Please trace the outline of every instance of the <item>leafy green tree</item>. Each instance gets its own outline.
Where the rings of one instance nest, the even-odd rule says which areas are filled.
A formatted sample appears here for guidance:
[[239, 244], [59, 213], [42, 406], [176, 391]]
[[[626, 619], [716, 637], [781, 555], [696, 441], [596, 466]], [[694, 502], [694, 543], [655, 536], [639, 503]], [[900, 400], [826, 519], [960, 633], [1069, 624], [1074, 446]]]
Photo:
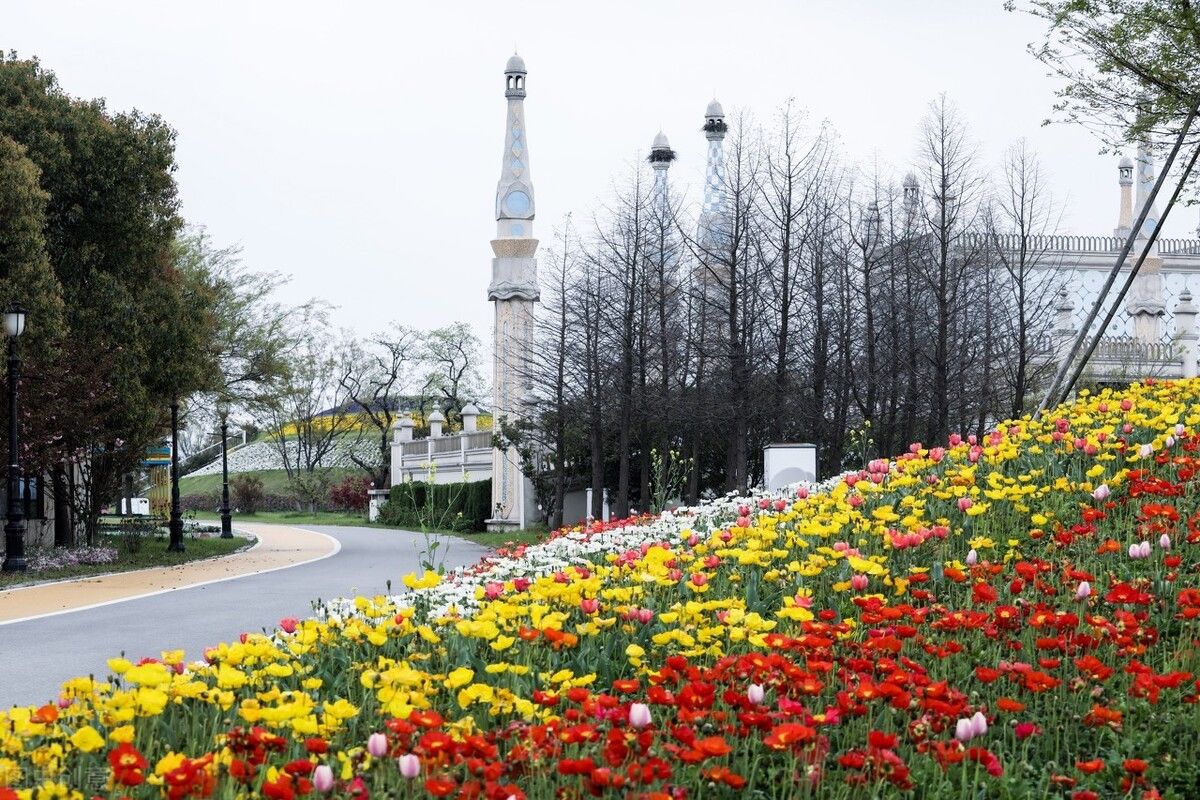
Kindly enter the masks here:
[[251, 272], [241, 260], [239, 247], [217, 247], [203, 228], [189, 228], [176, 240], [176, 263], [183, 273], [210, 290], [214, 329], [213, 344], [218, 379], [216, 388], [209, 399], [227, 404], [235, 412], [259, 413], [282, 393], [301, 339], [294, 329], [319, 304], [314, 300], [294, 308], [277, 301], [274, 293], [288, 281], [280, 272]]
[[[175, 238], [181, 227], [175, 181], [174, 132], [160, 117], [137, 112], [111, 113], [102, 100], [78, 100], [63, 92], [52, 73], [36, 62], [11, 55], [0, 57], [0, 134], [18, 142], [39, 171], [39, 184], [45, 195], [44, 252], [61, 288], [63, 308], [60, 326], [61, 354], [56, 370], [28, 374], [29, 389], [68, 399], [44, 436], [51, 436], [64, 459], [73, 462], [80, 473], [71, 499], [91, 539], [101, 507], [118, 494], [121, 477], [139, 464], [146, 447], [164, 435], [169, 403], [212, 385], [211, 294], [202, 282], [190, 281], [176, 263]], [[66, 474], [61, 460], [54, 474], [56, 515], [66, 517]], [[30, 316], [30, 332], [46, 322]]]
[[1200, 99], [1200, 22], [1194, 0], [1030, 0], [1026, 3], [1007, 0], [1009, 10], [1019, 8], [1048, 22], [1044, 40], [1030, 47], [1033, 54], [1064, 80], [1054, 109], [1056, 117], [1092, 128], [1110, 147], [1141, 140], [1148, 134], [1179, 134], [1182, 122]]

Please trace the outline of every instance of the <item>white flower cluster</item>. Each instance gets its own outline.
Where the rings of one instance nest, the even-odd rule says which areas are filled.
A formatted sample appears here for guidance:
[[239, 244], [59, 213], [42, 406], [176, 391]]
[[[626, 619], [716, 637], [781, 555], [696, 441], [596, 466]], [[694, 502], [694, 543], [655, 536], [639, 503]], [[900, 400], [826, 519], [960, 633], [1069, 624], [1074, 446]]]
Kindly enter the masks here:
[[[794, 499], [801, 490], [814, 494], [827, 492], [844, 478], [843, 474], [816, 484], [796, 484], [775, 492], [757, 490], [748, 495], [732, 494], [691, 507], [683, 507], [668, 511], [651, 520], [597, 531], [585, 530], [571, 531], [544, 542], [526, 547], [516, 555], [494, 555], [486, 557], [476, 565], [450, 573], [437, 587], [404, 592], [387, 599], [398, 608], [413, 608], [425, 603], [427, 622], [449, 617], [469, 617], [479, 604], [476, 595], [477, 588], [522, 578], [534, 579], [576, 566], [585, 567], [605, 563], [609, 554], [619, 555], [658, 543], [674, 546], [686, 545], [692, 532], [704, 538], [732, 524], [745, 506], [758, 511], [761, 500], [771, 503], [778, 499]], [[338, 598], [323, 603], [316, 609], [319, 616], [336, 621], [358, 614], [353, 598]]]

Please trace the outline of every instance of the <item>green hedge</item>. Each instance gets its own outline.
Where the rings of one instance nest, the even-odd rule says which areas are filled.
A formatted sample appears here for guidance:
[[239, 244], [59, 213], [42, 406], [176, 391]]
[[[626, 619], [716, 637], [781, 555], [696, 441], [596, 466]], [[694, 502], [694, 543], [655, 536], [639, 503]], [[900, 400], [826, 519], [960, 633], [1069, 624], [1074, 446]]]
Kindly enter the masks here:
[[424, 482], [405, 482], [391, 487], [388, 501], [380, 510], [380, 520], [386, 524], [409, 527], [428, 527], [478, 532], [486, 531], [486, 521], [491, 515], [491, 479], [473, 482], [442, 484], [432, 484]]

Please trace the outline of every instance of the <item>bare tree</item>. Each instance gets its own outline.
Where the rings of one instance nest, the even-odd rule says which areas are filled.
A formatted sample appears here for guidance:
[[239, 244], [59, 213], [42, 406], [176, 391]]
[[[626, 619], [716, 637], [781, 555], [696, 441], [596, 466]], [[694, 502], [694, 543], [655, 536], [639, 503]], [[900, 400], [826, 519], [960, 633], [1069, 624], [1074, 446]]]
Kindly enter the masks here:
[[[347, 449], [348, 457], [369, 475], [376, 488], [390, 486], [390, 463], [392, 426], [399, 412], [403, 391], [410, 383], [417, 361], [421, 340], [419, 331], [395, 323], [391, 328], [361, 341], [349, 340], [343, 346], [340, 359], [339, 380], [340, 389], [350, 404], [350, 411], [359, 418], [354, 445]], [[360, 451], [358, 445], [368, 439], [374, 439], [376, 446], [367, 453]]]

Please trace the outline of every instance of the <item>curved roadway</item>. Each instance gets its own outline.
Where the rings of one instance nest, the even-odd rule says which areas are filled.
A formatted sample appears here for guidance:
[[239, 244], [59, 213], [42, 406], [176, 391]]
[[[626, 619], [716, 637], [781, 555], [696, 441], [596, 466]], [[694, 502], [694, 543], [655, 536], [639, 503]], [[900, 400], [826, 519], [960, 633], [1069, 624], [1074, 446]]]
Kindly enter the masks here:
[[[107, 676], [106, 659], [123, 654], [132, 661], [147, 656], [158, 657], [163, 650], [184, 649], [189, 660], [201, 658], [204, 649], [249, 631], [272, 630], [284, 616], [309, 616], [314, 599], [386, 593], [389, 579], [395, 592], [402, 589], [401, 576], [419, 571], [424, 541], [422, 534], [386, 529], [324, 526], [304, 526], [336, 539], [342, 548], [332, 556], [301, 565], [20, 622], [0, 625], [0, 708], [43, 703], [56, 699], [62, 681], [80, 675]], [[448, 568], [471, 564], [491, 551], [459, 538], [444, 537], [437, 553]]]

